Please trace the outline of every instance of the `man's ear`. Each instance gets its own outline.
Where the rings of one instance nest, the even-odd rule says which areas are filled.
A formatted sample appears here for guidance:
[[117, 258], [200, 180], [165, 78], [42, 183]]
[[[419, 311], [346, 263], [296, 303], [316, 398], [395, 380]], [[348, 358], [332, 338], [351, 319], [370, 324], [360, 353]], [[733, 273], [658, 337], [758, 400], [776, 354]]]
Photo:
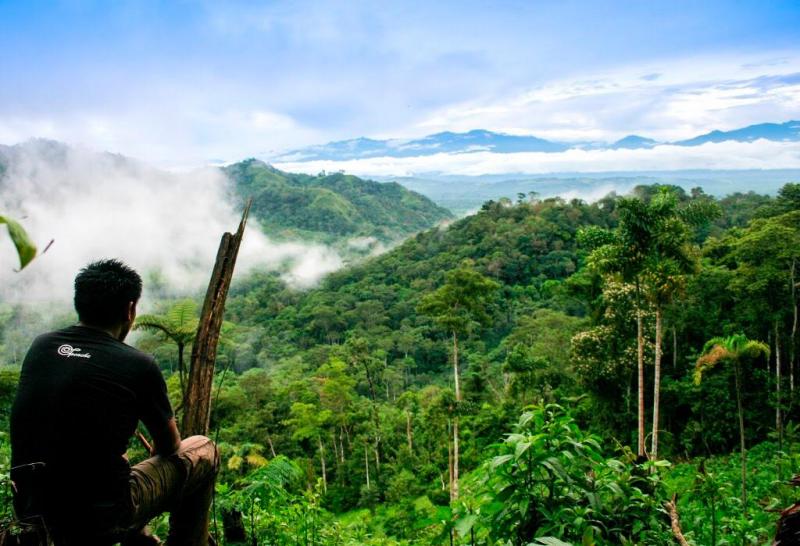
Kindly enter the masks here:
[[134, 320], [136, 316], [136, 302], [133, 302], [133, 301], [128, 303], [127, 314], [127, 320], [132, 323]]

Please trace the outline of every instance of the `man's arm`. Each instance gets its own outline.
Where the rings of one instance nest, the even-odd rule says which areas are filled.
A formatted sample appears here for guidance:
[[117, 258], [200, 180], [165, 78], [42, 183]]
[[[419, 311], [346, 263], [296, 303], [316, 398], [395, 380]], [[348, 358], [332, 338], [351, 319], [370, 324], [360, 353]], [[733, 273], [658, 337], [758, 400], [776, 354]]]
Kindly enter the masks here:
[[155, 430], [148, 429], [153, 439], [153, 446], [151, 455], [169, 456], [177, 452], [180, 446], [181, 438], [174, 418], [170, 418], [162, 427], [154, 427]]
[[140, 388], [139, 399], [139, 417], [149, 432], [153, 440], [152, 455], [168, 456], [174, 454], [179, 448], [181, 439], [167, 393], [167, 388], [163, 376], [154, 361], [151, 361], [145, 370]]

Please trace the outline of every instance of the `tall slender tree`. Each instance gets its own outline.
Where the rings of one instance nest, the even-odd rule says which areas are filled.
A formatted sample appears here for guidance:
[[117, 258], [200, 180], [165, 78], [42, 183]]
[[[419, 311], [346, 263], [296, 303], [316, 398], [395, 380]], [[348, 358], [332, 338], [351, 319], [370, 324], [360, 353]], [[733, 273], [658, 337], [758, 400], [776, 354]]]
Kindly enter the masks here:
[[305, 440], [316, 442], [320, 463], [321, 475], [323, 482], [323, 489], [327, 492], [328, 481], [327, 468], [323, 438], [331, 421], [332, 414], [330, 410], [320, 408], [314, 404], [299, 402], [294, 402], [290, 408], [291, 418], [287, 420], [286, 424], [294, 428], [293, 439], [298, 440]]
[[642, 295], [643, 277], [646, 270], [649, 251], [652, 241], [650, 218], [646, 203], [638, 198], [621, 198], [616, 205], [619, 215], [619, 224], [613, 232], [597, 227], [590, 227], [579, 232], [579, 242], [592, 250], [588, 260], [590, 267], [604, 274], [617, 276], [624, 282], [635, 287], [637, 339], [637, 453], [640, 457], [645, 455], [644, 356], [644, 304]]
[[675, 192], [663, 186], [648, 205], [652, 237], [645, 268], [645, 282], [648, 296], [652, 302], [655, 315], [655, 341], [653, 407], [651, 458], [658, 459], [660, 420], [660, 392], [663, 349], [663, 310], [685, 286], [687, 276], [696, 272], [699, 268], [696, 249], [692, 243], [694, 231], [703, 226], [720, 214], [719, 207], [714, 203], [705, 199], [694, 201], [680, 208]]
[[445, 284], [422, 299], [418, 311], [431, 317], [437, 325], [448, 333], [452, 343], [452, 358], [455, 398], [455, 408], [452, 424], [453, 449], [452, 478], [450, 495], [452, 500], [457, 500], [459, 495], [459, 414], [462, 397], [459, 366], [459, 338], [467, 337], [491, 319], [488, 310], [490, 303], [490, 298], [499, 287], [498, 283], [484, 276], [473, 268], [472, 263], [466, 262], [456, 269], [445, 274]]
[[[783, 366], [781, 349], [787, 320], [791, 320], [789, 352], [792, 357], [792, 339], [797, 336], [795, 315], [797, 311], [797, 265], [800, 261], [800, 209], [773, 217], [753, 220], [745, 229], [735, 231], [727, 242], [730, 246], [730, 251], [726, 257], [728, 264], [735, 272], [731, 285], [731, 290], [751, 296], [741, 300], [741, 315], [746, 316], [757, 327], [766, 316], [770, 318], [775, 354], [776, 428], [780, 436], [782, 432], [782, 410], [783, 406], [782, 379]], [[792, 389], [795, 375], [794, 363], [790, 362], [788, 368], [791, 398], [794, 394]]]
[[637, 420], [637, 452], [639, 456], [645, 455], [644, 360], [644, 312], [646, 299], [653, 301], [656, 317], [654, 383], [654, 403], [652, 455], [657, 458], [660, 403], [660, 384], [663, 329], [662, 318], [663, 305], [669, 301], [682, 283], [681, 277], [695, 268], [691, 246], [692, 227], [704, 224], [719, 213], [716, 204], [707, 200], [697, 200], [680, 209], [677, 197], [670, 187], [661, 187], [649, 201], [634, 197], [620, 199], [617, 205], [619, 223], [614, 232], [597, 228], [589, 228], [579, 232], [580, 242], [592, 250], [588, 260], [591, 266], [602, 273], [618, 276], [622, 281], [635, 286], [637, 337], [638, 403]]

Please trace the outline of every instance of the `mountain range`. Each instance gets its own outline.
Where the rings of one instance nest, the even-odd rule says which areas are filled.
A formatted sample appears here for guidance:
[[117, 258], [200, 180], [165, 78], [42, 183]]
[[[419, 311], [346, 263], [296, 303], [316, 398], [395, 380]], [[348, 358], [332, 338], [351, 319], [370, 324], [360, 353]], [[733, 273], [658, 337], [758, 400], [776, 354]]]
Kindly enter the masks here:
[[698, 146], [708, 143], [717, 143], [726, 141], [749, 142], [760, 139], [779, 141], [800, 142], [800, 121], [788, 121], [784, 123], [763, 123], [729, 131], [716, 130], [688, 139], [669, 142], [657, 140], [638, 135], [629, 135], [612, 143], [588, 142], [564, 142], [552, 141], [529, 135], [514, 135], [478, 129], [463, 133], [443, 132], [416, 139], [391, 139], [379, 140], [367, 138], [359, 138], [306, 147], [281, 154], [270, 159], [276, 162], [327, 160], [348, 160], [378, 157], [413, 157], [439, 154], [470, 153], [482, 151], [497, 153], [535, 152], [553, 153], [574, 149], [646, 149], [665, 144], [677, 146]]

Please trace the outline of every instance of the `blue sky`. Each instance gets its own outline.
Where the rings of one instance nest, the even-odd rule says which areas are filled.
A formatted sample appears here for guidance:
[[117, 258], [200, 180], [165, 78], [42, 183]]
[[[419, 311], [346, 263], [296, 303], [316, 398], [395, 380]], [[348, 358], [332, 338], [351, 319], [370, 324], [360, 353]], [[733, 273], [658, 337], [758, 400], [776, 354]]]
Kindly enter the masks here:
[[481, 128], [571, 140], [613, 140], [631, 132], [664, 139], [688, 137], [714, 128], [729, 129], [753, 123], [800, 118], [800, 4], [796, 1], [474, 2], [469, 0], [432, 2], [174, 2], [0, 1], [0, 143], [11, 144], [33, 137], [53, 138], [80, 145], [132, 155], [164, 166], [190, 166], [213, 160], [234, 160], [327, 141], [357, 137], [414, 137], [439, 131]]

